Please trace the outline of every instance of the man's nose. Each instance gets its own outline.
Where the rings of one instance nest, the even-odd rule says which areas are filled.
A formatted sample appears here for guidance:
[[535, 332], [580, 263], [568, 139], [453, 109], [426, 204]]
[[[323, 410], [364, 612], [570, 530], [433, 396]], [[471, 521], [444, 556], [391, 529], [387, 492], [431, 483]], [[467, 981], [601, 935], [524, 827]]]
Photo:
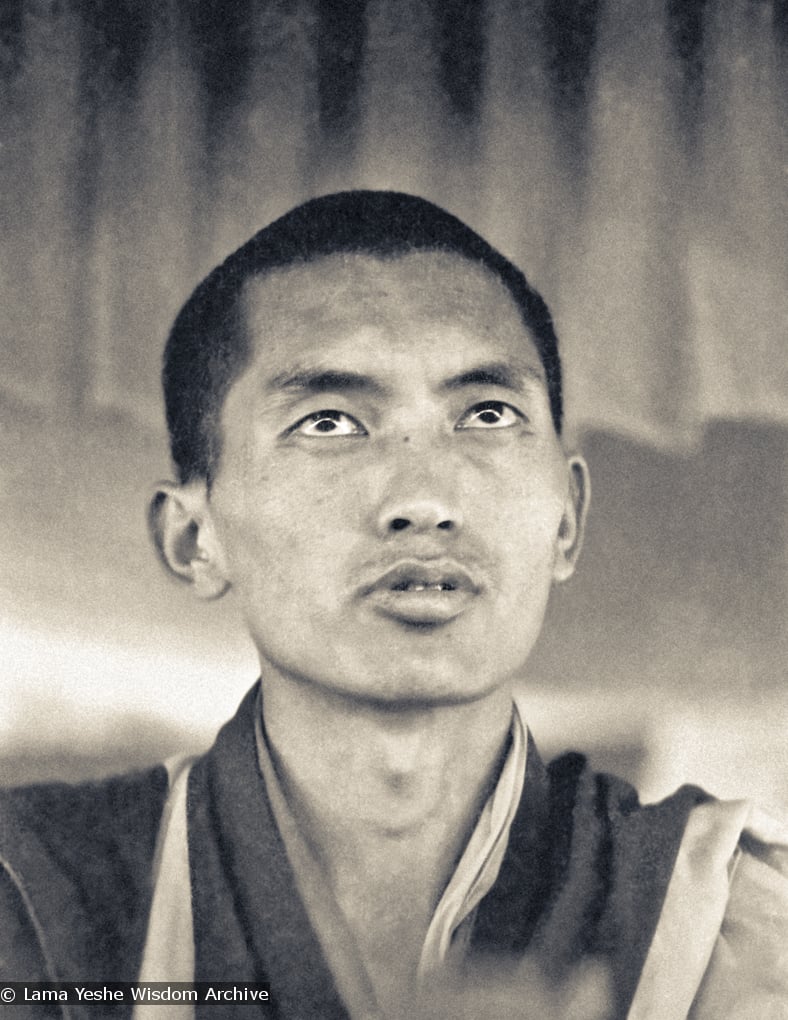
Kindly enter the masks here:
[[379, 530], [382, 536], [408, 530], [419, 533], [428, 533], [434, 530], [449, 532], [459, 529], [461, 523], [458, 512], [449, 508], [444, 502], [438, 499], [421, 498], [401, 502], [397, 505], [386, 509], [379, 522]]
[[436, 473], [406, 472], [393, 479], [387, 495], [380, 506], [377, 524], [378, 533], [384, 538], [398, 532], [409, 532], [423, 534], [457, 532], [462, 526], [462, 518], [454, 483], [441, 471]]

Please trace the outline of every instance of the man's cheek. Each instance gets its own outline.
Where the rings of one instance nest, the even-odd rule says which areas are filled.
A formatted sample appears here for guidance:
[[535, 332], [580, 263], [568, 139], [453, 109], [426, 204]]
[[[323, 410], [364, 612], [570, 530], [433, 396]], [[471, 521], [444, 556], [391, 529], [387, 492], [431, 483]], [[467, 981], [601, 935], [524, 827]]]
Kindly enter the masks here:
[[281, 590], [287, 584], [289, 572], [282, 556], [283, 545], [271, 531], [264, 518], [251, 521], [247, 518], [237, 520], [228, 528], [226, 544], [228, 548], [232, 582], [235, 589], [247, 597], [259, 599], [272, 590]]
[[532, 500], [510, 508], [508, 513], [499, 515], [497, 520], [498, 548], [499, 554], [508, 560], [531, 566], [545, 562], [553, 556], [555, 544], [561, 525], [563, 506], [556, 500]]

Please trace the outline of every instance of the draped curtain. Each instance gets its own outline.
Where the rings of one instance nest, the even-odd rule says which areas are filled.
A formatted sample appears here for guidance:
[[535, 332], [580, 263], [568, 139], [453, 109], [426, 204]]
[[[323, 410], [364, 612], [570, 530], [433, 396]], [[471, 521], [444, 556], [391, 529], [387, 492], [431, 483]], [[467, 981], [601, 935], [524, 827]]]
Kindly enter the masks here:
[[784, 171], [786, 5], [778, 0], [220, 0], [4, 0], [0, 14], [0, 222], [2, 226], [0, 387], [8, 397], [79, 420], [97, 407], [123, 411], [142, 424], [162, 428], [157, 365], [169, 321], [201, 275], [262, 224], [313, 194], [351, 187], [389, 187], [421, 193], [466, 219], [522, 267], [553, 308], [566, 361], [569, 419], [576, 430], [601, 427], [676, 450], [688, 446], [711, 419], [786, 421]]

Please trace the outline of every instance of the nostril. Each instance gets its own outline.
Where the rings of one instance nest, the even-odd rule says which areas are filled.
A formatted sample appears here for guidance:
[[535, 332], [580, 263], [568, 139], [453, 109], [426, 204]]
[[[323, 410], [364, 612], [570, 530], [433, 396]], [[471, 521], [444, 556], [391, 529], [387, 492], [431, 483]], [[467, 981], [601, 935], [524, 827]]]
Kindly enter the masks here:
[[437, 527], [443, 530], [451, 530], [454, 526], [453, 521], [449, 520], [443, 520], [438, 523]]
[[404, 530], [408, 527], [409, 523], [408, 519], [402, 518], [396, 518], [391, 521], [390, 526], [391, 530], [396, 531]]

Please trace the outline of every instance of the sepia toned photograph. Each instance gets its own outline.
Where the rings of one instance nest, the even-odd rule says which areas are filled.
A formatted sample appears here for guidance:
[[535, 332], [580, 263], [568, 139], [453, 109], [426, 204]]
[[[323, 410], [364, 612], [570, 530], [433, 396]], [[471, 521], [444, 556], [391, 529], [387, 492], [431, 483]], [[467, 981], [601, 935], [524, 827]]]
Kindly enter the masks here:
[[785, 216], [788, 8], [779, 0], [5, 0], [0, 3], [0, 727], [0, 1007], [8, 1017], [152, 1020], [757, 1020], [788, 1017], [788, 266]]

